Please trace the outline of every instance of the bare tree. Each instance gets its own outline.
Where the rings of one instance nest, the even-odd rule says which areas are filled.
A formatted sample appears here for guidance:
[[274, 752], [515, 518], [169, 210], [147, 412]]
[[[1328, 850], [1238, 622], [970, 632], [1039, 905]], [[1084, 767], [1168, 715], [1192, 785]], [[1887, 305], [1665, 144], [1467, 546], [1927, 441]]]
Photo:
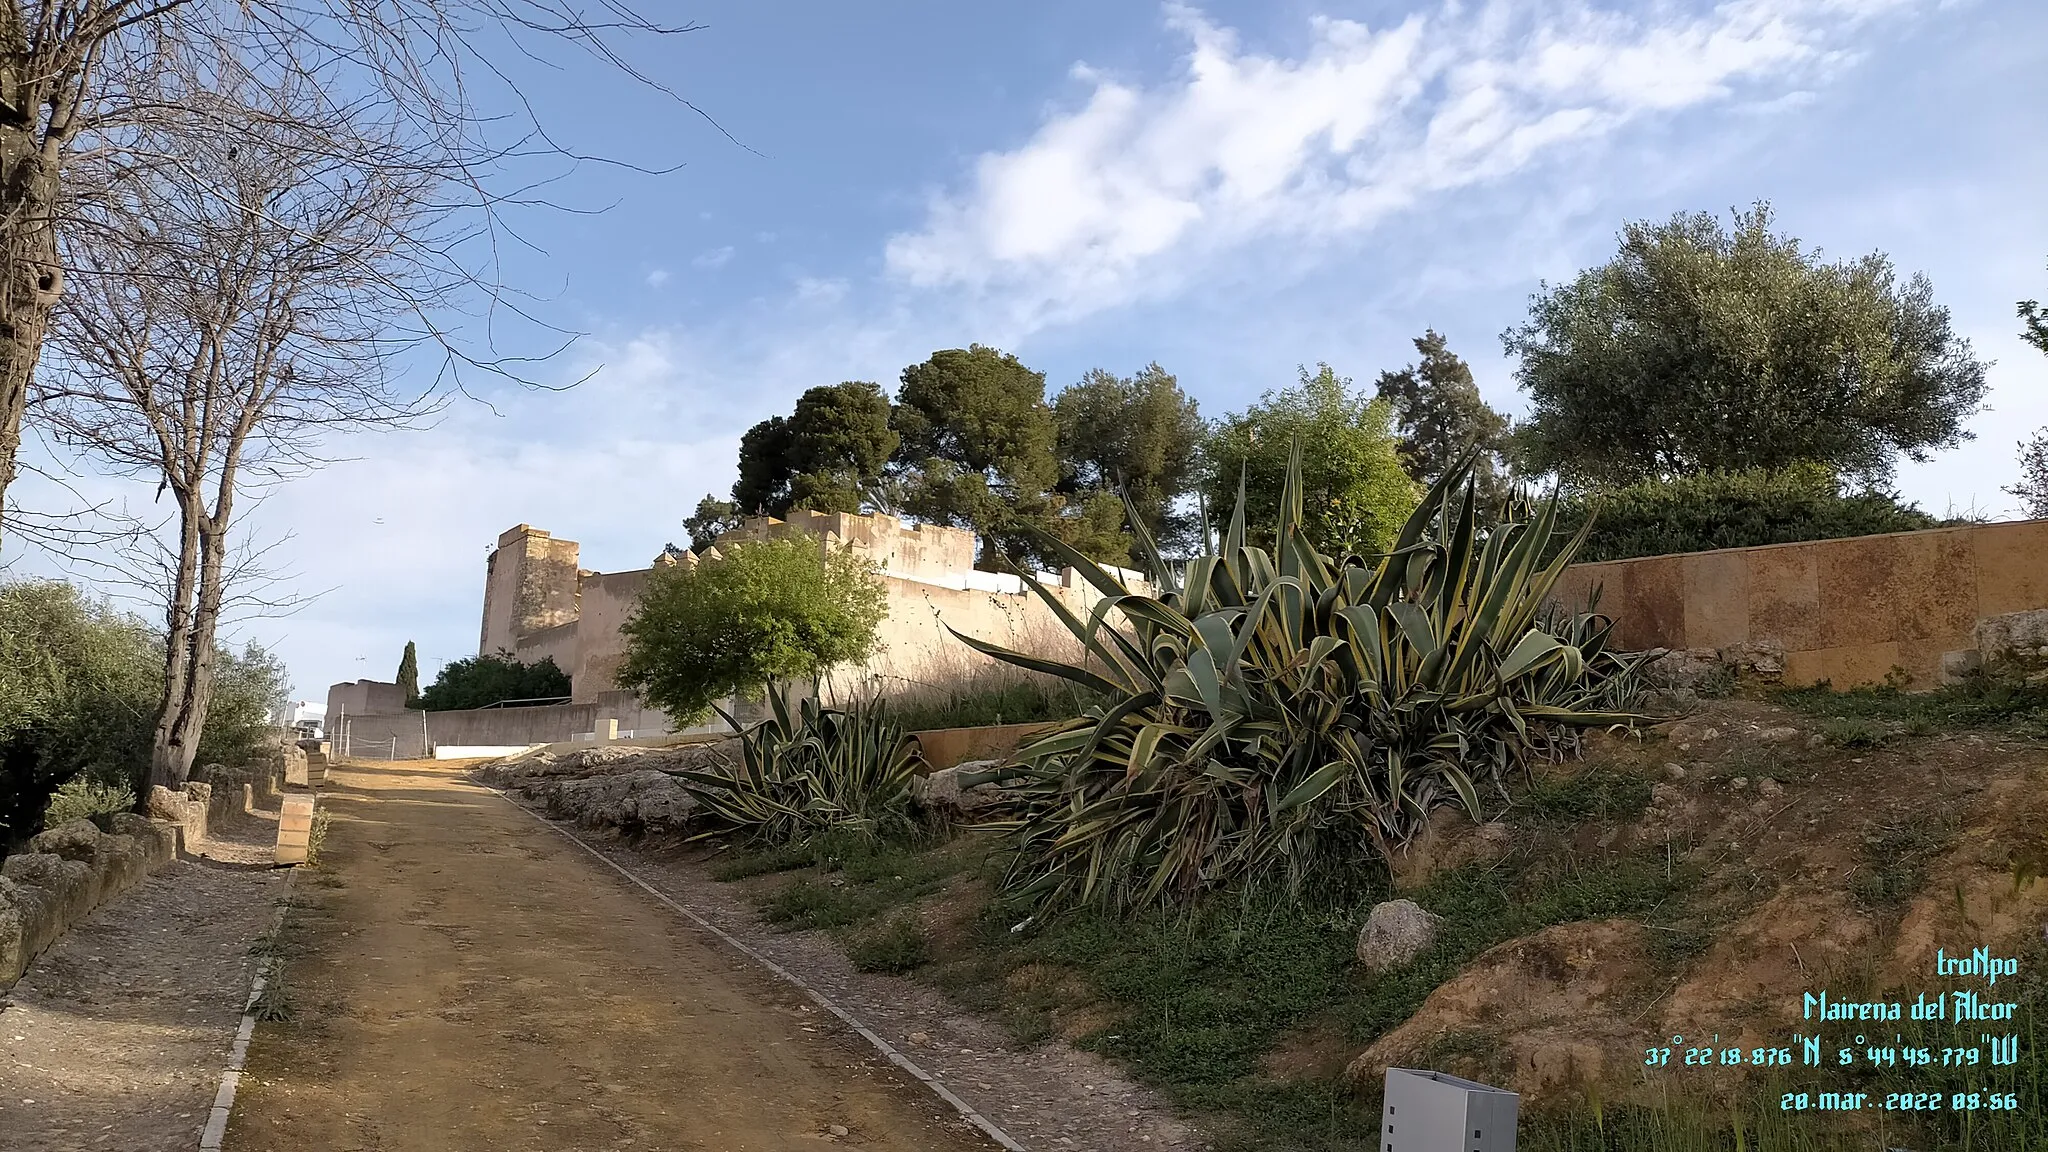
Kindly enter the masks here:
[[231, 584], [237, 498], [318, 464], [320, 442], [336, 430], [405, 424], [434, 407], [434, 389], [405, 386], [404, 355], [424, 338], [400, 321], [446, 286], [436, 269], [415, 259], [443, 212], [437, 175], [361, 160], [404, 126], [336, 111], [309, 73], [257, 74], [232, 55], [168, 55], [149, 87], [167, 113], [131, 123], [120, 148], [89, 158], [97, 197], [73, 206], [60, 248], [68, 280], [66, 299], [51, 329], [53, 358], [37, 387], [37, 408], [58, 440], [98, 458], [112, 471], [154, 479], [177, 507], [162, 580], [166, 619], [165, 692], [152, 747], [151, 783], [179, 786], [191, 769], [212, 689], [216, 634]]
[[[323, 119], [375, 122], [387, 151], [354, 161], [410, 170], [440, 182], [443, 207], [482, 209], [489, 238], [503, 233], [492, 209], [533, 197], [529, 169], [536, 156], [584, 161], [548, 135], [503, 66], [511, 57], [546, 54], [547, 42], [571, 46], [662, 93], [675, 95], [626, 59], [623, 43], [635, 37], [692, 31], [696, 25], [666, 25], [634, 10], [630, 0], [0, 0], [0, 504], [15, 474], [25, 412], [54, 307], [67, 287], [59, 250], [70, 207], [98, 197], [90, 177], [118, 173], [128, 165], [80, 163], [135, 148], [138, 128], [189, 109], [167, 106], [154, 80], [167, 55], [208, 54], [261, 77], [314, 77], [326, 93]], [[451, 338], [435, 309], [448, 303], [446, 295], [428, 295], [411, 308], [415, 323], [443, 345], [450, 369], [470, 365], [519, 377], [518, 362]], [[509, 303], [489, 269], [436, 250], [421, 251], [469, 286], [482, 288], [494, 307]], [[509, 107], [486, 117], [472, 102], [482, 81], [505, 90]]]

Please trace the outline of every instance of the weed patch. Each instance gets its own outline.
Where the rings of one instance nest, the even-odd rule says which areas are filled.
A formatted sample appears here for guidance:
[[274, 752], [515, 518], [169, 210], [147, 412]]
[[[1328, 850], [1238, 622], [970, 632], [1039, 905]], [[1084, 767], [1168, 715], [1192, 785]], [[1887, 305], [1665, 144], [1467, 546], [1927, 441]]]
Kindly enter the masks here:
[[883, 922], [855, 935], [847, 944], [847, 956], [857, 971], [893, 974], [906, 973], [925, 964], [931, 958], [927, 938], [914, 914], [900, 913]]
[[1637, 818], [1649, 806], [1652, 784], [1643, 776], [1603, 764], [1596, 764], [1571, 773], [1538, 779], [1514, 804], [1512, 812], [1523, 820], [1556, 826], [1598, 821], [1623, 821]]
[[1780, 704], [1812, 716], [1842, 721], [1891, 722], [1914, 736], [1977, 729], [1999, 729], [2030, 739], [2048, 739], [2048, 685], [2026, 685], [1983, 676], [1927, 692], [1908, 693], [1894, 686], [1864, 688], [1838, 693], [1824, 685], [1774, 693]]

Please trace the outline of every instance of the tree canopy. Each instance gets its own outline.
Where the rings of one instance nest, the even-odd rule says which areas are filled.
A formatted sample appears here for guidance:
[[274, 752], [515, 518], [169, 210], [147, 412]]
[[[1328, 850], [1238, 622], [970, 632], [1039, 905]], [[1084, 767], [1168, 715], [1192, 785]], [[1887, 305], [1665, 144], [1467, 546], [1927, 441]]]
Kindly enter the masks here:
[[1420, 362], [1397, 371], [1382, 371], [1376, 385], [1376, 395], [1390, 405], [1400, 437], [1398, 448], [1403, 467], [1416, 483], [1428, 485], [1469, 453], [1477, 453], [1474, 475], [1483, 488], [1497, 493], [1503, 486], [1505, 467], [1502, 457], [1508, 446], [1509, 419], [1484, 402], [1467, 363], [1448, 349], [1446, 338], [1432, 329], [1413, 341]]
[[969, 528], [982, 538], [982, 566], [999, 567], [999, 556], [1020, 562], [1037, 555], [1038, 544], [1028, 529], [1051, 527], [1059, 507], [1050, 492], [1058, 479], [1055, 421], [1044, 397], [1044, 373], [1030, 369], [1012, 355], [980, 344], [964, 349], [943, 350], [903, 371], [892, 422], [901, 439], [894, 461], [906, 513], [929, 522]]
[[511, 652], [500, 652], [455, 660], [443, 665], [434, 683], [419, 695], [418, 707], [428, 711], [445, 711], [478, 708], [508, 701], [560, 698], [571, 695], [571, 680], [549, 656], [532, 663], [521, 662]]
[[[1061, 475], [1057, 490], [1078, 509], [1081, 520], [1116, 521], [1111, 536], [1120, 536], [1125, 513], [1117, 493], [1126, 493], [1149, 533], [1169, 551], [1192, 547], [1197, 529], [1194, 517], [1176, 510], [1175, 501], [1193, 488], [1207, 431], [1195, 401], [1183, 392], [1174, 376], [1153, 362], [1129, 378], [1096, 368], [1058, 394], [1052, 405]], [[1079, 549], [1097, 560], [1120, 564], [1130, 561], [1128, 539]]]
[[873, 382], [850, 381], [839, 384], [809, 388], [801, 395], [790, 418], [773, 417], [754, 426], [743, 436], [739, 460], [739, 479], [733, 490], [733, 504], [745, 514], [761, 513], [782, 517], [795, 507], [827, 512], [860, 512], [898, 446], [898, 435], [891, 427], [891, 403]]
[[1533, 297], [1529, 321], [1502, 336], [1507, 351], [1520, 357], [1519, 376], [1532, 410], [1522, 443], [1529, 465], [1575, 483], [1620, 484], [1651, 477], [1823, 464], [1852, 480], [1874, 484], [1890, 477], [1901, 454], [1915, 460], [1969, 438], [1965, 426], [1986, 393], [1985, 371], [1919, 274], [1899, 283], [1889, 259], [1879, 253], [1829, 264], [1791, 237], [1774, 235], [1767, 203], [1735, 215], [1732, 231], [1706, 213], [1681, 213], [1664, 223], [1635, 222], [1624, 228], [1616, 257], [1561, 286], [1546, 285]]
[[1270, 545], [1293, 448], [1298, 443], [1303, 456], [1304, 526], [1311, 539], [1329, 553], [1374, 552], [1390, 545], [1422, 494], [1403, 468], [1392, 429], [1392, 407], [1385, 401], [1364, 396], [1325, 363], [1313, 374], [1302, 367], [1297, 387], [1264, 393], [1259, 402], [1224, 418], [1215, 428], [1208, 445], [1207, 503], [1210, 508], [1231, 508], [1242, 476], [1248, 529], [1254, 539]]
[[[145, 794], [155, 720], [164, 688], [163, 636], [145, 621], [84, 597], [74, 586], [59, 581], [27, 580], [0, 584], [0, 849], [32, 833], [54, 790], [73, 778]], [[217, 673], [197, 751], [202, 762], [246, 763], [269, 737], [271, 716], [286, 694], [288, 682], [283, 664], [259, 646], [237, 652], [223, 647], [213, 655]]]
[[627, 649], [617, 679], [682, 724], [702, 720], [716, 701], [787, 679], [818, 676], [835, 665], [862, 660], [871, 653], [886, 606], [886, 591], [869, 562], [844, 549], [825, 550], [815, 538], [741, 542], [695, 563], [654, 569], [623, 632]]

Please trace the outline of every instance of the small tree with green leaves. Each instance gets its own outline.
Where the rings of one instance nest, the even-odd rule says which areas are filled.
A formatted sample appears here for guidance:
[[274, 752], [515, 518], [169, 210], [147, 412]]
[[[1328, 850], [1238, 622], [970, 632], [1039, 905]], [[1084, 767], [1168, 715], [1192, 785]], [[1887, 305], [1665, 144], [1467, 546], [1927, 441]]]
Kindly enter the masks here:
[[1204, 487], [1209, 509], [1233, 508], [1241, 476], [1245, 487], [1244, 511], [1254, 543], [1268, 547], [1274, 542], [1261, 534], [1278, 521], [1293, 445], [1301, 444], [1302, 528], [1309, 539], [1332, 554], [1377, 552], [1392, 543], [1423, 491], [1407, 475], [1397, 449], [1390, 404], [1355, 391], [1349, 378], [1339, 377], [1329, 365], [1321, 364], [1313, 375], [1303, 367], [1297, 388], [1266, 392], [1256, 404], [1225, 417], [1212, 431], [1206, 449], [1210, 469]]
[[396, 683], [408, 707], [415, 706], [420, 695], [418, 676], [418, 663], [415, 643], [409, 640], [405, 646], [396, 676]]
[[851, 552], [826, 549], [813, 538], [736, 543], [708, 560], [653, 570], [632, 617], [622, 626], [627, 649], [618, 680], [683, 724], [701, 721], [719, 700], [791, 678], [816, 678], [833, 666], [865, 659], [874, 649], [877, 629], [886, 612], [886, 592], [871, 564]]

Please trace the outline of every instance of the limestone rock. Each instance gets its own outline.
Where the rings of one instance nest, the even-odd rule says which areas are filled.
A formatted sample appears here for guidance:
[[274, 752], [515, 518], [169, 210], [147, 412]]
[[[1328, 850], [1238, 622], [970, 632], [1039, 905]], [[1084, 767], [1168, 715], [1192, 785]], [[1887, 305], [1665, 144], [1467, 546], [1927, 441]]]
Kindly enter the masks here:
[[546, 799], [550, 814], [574, 819], [583, 824], [627, 830], [673, 831], [686, 826], [698, 804], [678, 779], [658, 769], [645, 770], [563, 781]]
[[1380, 903], [1373, 908], [1360, 934], [1356, 950], [1359, 961], [1369, 972], [1380, 973], [1408, 964], [1435, 944], [1441, 920], [1410, 899], [1398, 899]]
[[1644, 679], [1651, 687], [1669, 690], [1695, 690], [1725, 673], [1726, 666], [1719, 651], [1711, 648], [1666, 650], [1643, 666]]
[[1800, 737], [1801, 733], [1799, 729], [1789, 726], [1779, 726], [1767, 728], [1759, 732], [1756, 737], [1760, 742], [1769, 743], [1784, 743], [1796, 740]]
[[1984, 664], [1997, 668], [2037, 669], [2048, 661], [2040, 651], [2048, 645], [2048, 609], [2035, 609], [1983, 618], [1977, 622], [1975, 630], [1976, 647]]
[[102, 835], [97, 827], [88, 819], [80, 818], [40, 833], [29, 840], [27, 847], [30, 853], [47, 853], [71, 860], [91, 864], [100, 851]]
[[147, 862], [152, 866], [167, 862], [175, 857], [177, 848], [177, 831], [174, 825], [158, 822], [134, 813], [115, 813], [109, 820], [109, 826], [113, 834], [129, 837], [142, 847]]

